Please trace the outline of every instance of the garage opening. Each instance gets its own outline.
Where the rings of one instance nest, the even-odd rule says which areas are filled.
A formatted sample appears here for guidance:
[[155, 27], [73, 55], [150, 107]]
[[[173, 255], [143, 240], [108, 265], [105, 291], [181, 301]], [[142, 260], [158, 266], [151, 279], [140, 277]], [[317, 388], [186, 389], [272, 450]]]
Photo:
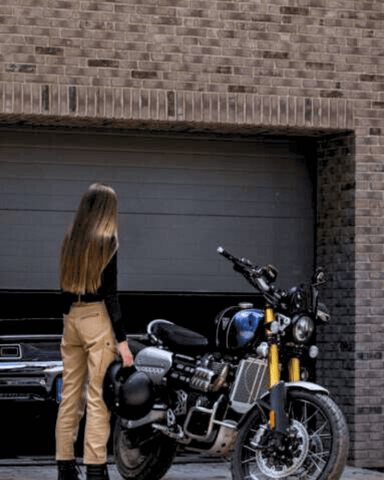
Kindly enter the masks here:
[[[1, 260], [0, 289], [26, 294], [38, 291], [46, 295], [58, 293], [58, 256], [62, 238], [72, 219], [80, 197], [89, 184], [99, 180], [111, 184], [118, 193], [120, 240], [118, 285], [128, 316], [151, 318], [167, 313], [169, 317], [180, 317], [180, 306], [198, 298], [215, 298], [223, 301], [231, 297], [254, 295], [252, 289], [215, 250], [220, 244], [236, 255], [248, 257], [258, 264], [272, 263], [279, 269], [278, 284], [285, 288], [305, 281], [313, 272], [315, 245], [315, 171], [316, 145], [314, 140], [303, 137], [267, 137], [245, 138], [230, 136], [190, 136], [135, 133], [115, 134], [33, 131], [1, 132], [0, 159], [1, 195], [0, 250]], [[166, 312], [156, 311], [156, 305], [167, 303]], [[141, 303], [144, 297], [152, 302]]]

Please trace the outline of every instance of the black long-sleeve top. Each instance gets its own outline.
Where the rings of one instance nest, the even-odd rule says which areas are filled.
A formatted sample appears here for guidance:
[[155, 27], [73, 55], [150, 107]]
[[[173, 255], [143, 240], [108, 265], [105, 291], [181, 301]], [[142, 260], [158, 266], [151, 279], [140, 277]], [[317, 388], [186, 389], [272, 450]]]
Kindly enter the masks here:
[[[117, 289], [117, 252], [116, 252], [101, 274], [101, 284], [96, 293], [94, 294], [88, 293], [85, 295], [81, 295], [81, 300], [88, 302], [104, 301], [108, 313], [112, 324], [116, 339], [119, 343], [126, 340], [126, 335], [121, 315], [120, 305], [118, 300]], [[64, 313], [68, 313], [72, 304], [73, 303], [78, 301], [79, 295], [64, 291], [63, 292], [63, 307]]]

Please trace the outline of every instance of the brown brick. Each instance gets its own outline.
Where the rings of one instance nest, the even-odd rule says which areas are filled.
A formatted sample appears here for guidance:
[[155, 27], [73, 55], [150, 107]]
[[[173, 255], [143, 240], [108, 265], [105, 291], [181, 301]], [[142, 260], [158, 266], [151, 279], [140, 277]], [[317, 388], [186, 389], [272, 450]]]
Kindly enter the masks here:
[[378, 76], [374, 75], [363, 74], [359, 76], [361, 81], [370, 82], [376, 82], [378, 78]]
[[101, 118], [105, 116], [105, 88], [101, 87], [97, 87], [96, 90], [96, 115]]
[[145, 79], [158, 78], [158, 73], [155, 71], [132, 71], [132, 78]]
[[346, 101], [344, 100], [338, 100], [338, 115], [337, 122], [338, 128], [339, 128], [343, 129], [347, 127], [346, 123], [347, 121], [346, 105]]
[[119, 63], [117, 60], [99, 59], [89, 59], [87, 63], [89, 67], [93, 67], [112, 68], [119, 68]]
[[26, 73], [28, 74], [37, 72], [36, 71], [36, 65], [34, 64], [17, 64], [11, 63], [6, 65], [6, 69], [4, 69], [8, 72]]
[[344, 96], [344, 94], [343, 92], [339, 90], [335, 90], [331, 91], [322, 90], [320, 93], [320, 96], [324, 98], [340, 98]]
[[122, 91], [122, 107], [123, 117], [126, 118], [132, 118], [131, 115], [131, 89], [127, 88], [123, 88]]
[[305, 108], [304, 101], [305, 99], [301, 97], [298, 97], [296, 101], [296, 124], [300, 127], [304, 126], [305, 122]]
[[306, 98], [305, 101], [304, 111], [305, 123], [306, 126], [311, 126], [312, 124], [313, 116], [312, 103], [312, 99], [308, 98]]
[[37, 115], [41, 113], [41, 90], [40, 85], [35, 84], [33, 85], [32, 86], [32, 113]]
[[43, 112], [48, 112], [50, 109], [50, 90], [48, 85], [46, 85], [42, 87], [41, 94], [41, 98], [42, 108]]
[[257, 87], [252, 86], [236, 85], [229, 85], [228, 88], [228, 92], [231, 93], [257, 93]]
[[308, 8], [292, 7], [282, 7], [281, 6], [280, 11], [283, 15], [302, 15], [307, 16], [310, 14]]
[[263, 58], [268, 59], [276, 59], [285, 60], [289, 58], [289, 52], [270, 51], [266, 51], [264, 52], [263, 53]]
[[[23, 110], [25, 114], [30, 114], [32, 110], [31, 99], [31, 85], [29, 84], [23, 84], [22, 87], [22, 94], [21, 92], [22, 98]], [[1, 101], [2, 99], [2, 94], [1, 96]]]
[[36, 46], [36, 54], [43, 55], [53, 55], [62, 56], [64, 52], [63, 48], [55, 47], [48, 47]]
[[227, 122], [227, 108], [228, 110], [227, 95], [225, 94], [220, 94], [219, 97], [219, 121], [223, 123]]
[[157, 90], [157, 118], [160, 120], [165, 120], [166, 118], [166, 92], [159, 90]]
[[236, 94], [228, 94], [228, 121], [231, 123], [235, 124], [237, 121], [237, 98]]
[[331, 70], [331, 71], [335, 70], [335, 64], [331, 63], [315, 62], [306, 62], [305, 66], [307, 69], [320, 70]]
[[69, 112], [74, 113], [76, 112], [77, 108], [77, 87], [75, 86], [69, 86], [68, 89], [68, 98], [69, 108]]
[[211, 120], [211, 108], [210, 95], [207, 93], [203, 93], [202, 96], [202, 120], [205, 122], [210, 122]]
[[170, 117], [174, 117], [176, 113], [175, 108], [175, 92], [171, 91], [168, 91], [167, 94], [167, 116]]

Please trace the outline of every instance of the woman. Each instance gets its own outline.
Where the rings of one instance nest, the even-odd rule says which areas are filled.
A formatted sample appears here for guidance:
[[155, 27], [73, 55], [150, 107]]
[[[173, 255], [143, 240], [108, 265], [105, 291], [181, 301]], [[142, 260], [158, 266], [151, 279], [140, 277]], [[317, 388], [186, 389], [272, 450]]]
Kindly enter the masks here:
[[97, 183], [90, 186], [82, 198], [73, 223], [62, 244], [60, 261], [61, 267], [60, 282], [65, 302], [64, 329], [61, 347], [63, 363], [63, 389], [56, 427], [56, 458], [58, 462], [59, 480], [78, 480], [80, 473], [75, 461], [74, 448], [79, 422], [84, 412], [84, 390], [87, 386], [87, 414], [84, 445], [84, 462], [87, 467], [87, 480], [109, 480], [106, 463], [107, 455], [106, 448], [110, 430], [109, 422], [110, 416], [102, 397], [102, 385], [105, 371], [116, 355], [116, 341], [125, 366], [132, 366], [133, 360], [125, 335], [116, 293], [117, 275], [116, 259], [118, 246], [117, 223], [117, 196], [112, 188], [103, 184]]

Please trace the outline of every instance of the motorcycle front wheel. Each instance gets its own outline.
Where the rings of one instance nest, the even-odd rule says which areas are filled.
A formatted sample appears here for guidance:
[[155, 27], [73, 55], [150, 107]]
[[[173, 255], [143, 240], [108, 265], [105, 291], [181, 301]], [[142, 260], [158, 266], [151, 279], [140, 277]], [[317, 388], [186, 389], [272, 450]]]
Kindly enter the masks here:
[[119, 472], [124, 479], [147, 480], [158, 480], [162, 478], [171, 466], [173, 460], [176, 453], [177, 446], [175, 441], [159, 433], [154, 435], [152, 431], [148, 428], [148, 437], [140, 435], [141, 439], [138, 443], [135, 433], [123, 429], [120, 422], [116, 422], [114, 433], [114, 454], [115, 462]]
[[347, 424], [340, 409], [327, 395], [297, 390], [288, 391], [287, 408], [290, 425], [290, 436], [285, 439], [285, 447], [280, 453], [276, 447], [268, 445], [268, 441], [263, 443], [262, 438], [268, 430], [264, 416], [258, 408], [252, 411], [241, 428], [238, 434], [231, 460], [232, 475], [234, 480], [268, 480], [280, 478], [287, 480], [325, 480], [329, 478], [336, 480], [340, 478], [347, 461], [349, 440]]

